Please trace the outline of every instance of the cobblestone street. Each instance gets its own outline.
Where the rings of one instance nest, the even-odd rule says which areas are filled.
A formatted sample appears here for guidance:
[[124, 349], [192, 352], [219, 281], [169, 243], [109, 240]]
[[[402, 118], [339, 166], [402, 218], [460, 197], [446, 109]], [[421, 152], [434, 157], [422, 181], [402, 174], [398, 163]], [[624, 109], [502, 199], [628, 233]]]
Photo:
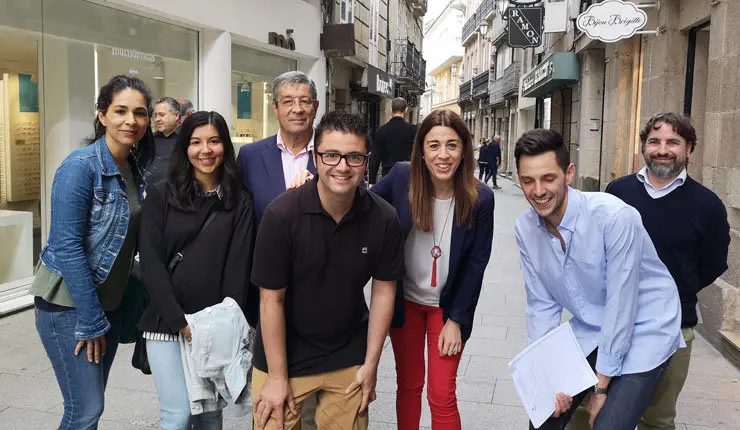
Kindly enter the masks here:
[[[513, 228], [515, 218], [528, 207], [520, 190], [509, 181], [499, 180], [504, 189], [496, 191], [495, 236], [493, 249], [476, 315], [476, 325], [470, 340], [466, 345], [459, 371], [458, 396], [464, 429], [527, 429], [527, 419], [515, 391], [507, 366], [508, 361], [526, 346], [525, 309], [525, 296]], [[58, 425], [62, 410], [62, 398], [49, 363], [34, 327], [33, 310], [28, 310], [0, 320], [0, 429], [51, 429]], [[718, 429], [740, 429], [740, 373], [698, 334], [694, 346], [690, 374], [678, 404], [678, 430]], [[159, 419], [158, 402], [152, 378], [141, 374], [129, 365], [133, 345], [125, 345], [120, 348], [110, 377], [101, 429], [129, 429], [157, 427]], [[395, 371], [391, 346], [388, 340], [379, 368], [378, 399], [371, 406], [371, 429], [395, 429]], [[251, 429], [250, 419], [229, 407], [226, 412], [225, 429]], [[430, 428], [431, 424], [428, 407], [424, 399], [423, 428]]]

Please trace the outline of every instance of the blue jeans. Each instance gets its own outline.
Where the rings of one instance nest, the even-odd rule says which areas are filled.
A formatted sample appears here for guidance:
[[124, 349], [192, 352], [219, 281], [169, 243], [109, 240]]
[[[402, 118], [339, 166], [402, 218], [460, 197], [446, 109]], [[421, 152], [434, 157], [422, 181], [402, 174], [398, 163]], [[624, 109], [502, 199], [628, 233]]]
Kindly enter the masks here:
[[[647, 372], [623, 375], [612, 378], [608, 387], [607, 400], [596, 418], [594, 425], [594, 430], [634, 430], [640, 421], [641, 417], [648, 406], [655, 390], [670, 362], [670, 358], [666, 362]], [[539, 429], [544, 430], [563, 430], [580, 404], [592, 390], [591, 388], [573, 397], [572, 407], [564, 414], [557, 418], [550, 417]], [[595, 364], [597, 355], [595, 351], [586, 358], [593, 368]], [[534, 429], [531, 422], [530, 429]]]
[[160, 430], [178, 430], [189, 429], [218, 430], [222, 429], [222, 411], [207, 412], [199, 415], [191, 415], [187, 387], [181, 357], [179, 342], [158, 341], [146, 340], [148, 358], [159, 400], [161, 417]]
[[99, 364], [89, 362], [85, 348], [75, 357], [74, 352], [78, 341], [74, 338], [75, 328], [78, 322], [76, 309], [57, 312], [49, 312], [35, 309], [36, 327], [52, 366], [64, 399], [64, 413], [58, 429], [67, 430], [96, 429], [104, 408], [104, 392], [111, 366], [115, 357], [118, 345], [120, 322], [120, 313], [112, 312], [106, 314], [111, 326], [110, 330], [106, 333], [107, 345]]

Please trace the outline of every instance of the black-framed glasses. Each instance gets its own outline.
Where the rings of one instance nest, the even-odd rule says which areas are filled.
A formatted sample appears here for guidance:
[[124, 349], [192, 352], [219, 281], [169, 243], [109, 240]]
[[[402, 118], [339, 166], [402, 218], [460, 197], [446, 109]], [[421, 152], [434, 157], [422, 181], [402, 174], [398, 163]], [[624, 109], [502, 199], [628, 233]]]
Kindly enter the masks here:
[[342, 159], [344, 159], [347, 165], [351, 167], [360, 167], [365, 165], [371, 154], [350, 153], [348, 154], [341, 154], [333, 152], [324, 152], [314, 151], [325, 165], [332, 166], [336, 166], [340, 164]]

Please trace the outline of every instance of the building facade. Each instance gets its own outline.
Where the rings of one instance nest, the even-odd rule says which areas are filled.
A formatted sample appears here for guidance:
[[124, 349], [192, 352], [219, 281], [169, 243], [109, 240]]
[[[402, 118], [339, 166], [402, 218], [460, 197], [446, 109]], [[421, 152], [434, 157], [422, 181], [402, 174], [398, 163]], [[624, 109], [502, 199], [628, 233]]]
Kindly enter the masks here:
[[577, 167], [576, 186], [585, 190], [603, 190], [610, 181], [638, 170], [644, 165], [639, 137], [639, 129], [654, 113], [669, 111], [682, 112], [690, 117], [697, 131], [698, 143], [688, 166], [689, 175], [714, 191], [726, 204], [731, 229], [729, 268], [714, 284], [700, 292], [699, 308], [703, 323], [697, 328], [721, 351], [738, 363], [740, 339], [740, 156], [736, 143], [740, 135], [738, 116], [740, 112], [737, 81], [740, 70], [740, 35], [731, 25], [740, 19], [740, 2], [718, 0], [712, 1], [666, 0], [658, 2], [638, 1], [647, 15], [646, 32], [611, 44], [593, 40], [572, 26], [573, 20], [596, 1], [589, 0], [569, 0], [567, 32], [548, 34], [541, 48], [524, 51], [522, 76], [520, 80], [519, 132], [536, 127], [549, 127], [562, 133], [570, 146], [571, 156]]
[[461, 34], [464, 21], [464, 15], [462, 11], [453, 7], [453, 1], [449, 1], [438, 15], [427, 19], [424, 32], [424, 50], [423, 55], [427, 65], [426, 70], [427, 87], [424, 96], [422, 117], [434, 110], [441, 109], [449, 109], [459, 114], [461, 113], [458, 102], [459, 94], [459, 79], [464, 51], [461, 42]]
[[326, 107], [326, 65], [320, 43], [322, 16], [319, 1], [271, 0], [269, 8], [258, 0], [231, 0], [160, 2], [140, 0], [88, 1], [84, 0], [31, 0], [23, 2], [0, 0], [0, 244], [0, 313], [30, 302], [25, 294], [41, 249], [47, 238], [50, 219], [50, 194], [54, 174], [61, 161], [94, 133], [92, 125], [98, 91], [112, 76], [120, 74], [136, 75], [146, 82], [155, 98], [166, 96], [190, 99], [198, 110], [216, 110], [228, 120], [236, 147], [276, 133], [278, 126], [271, 104], [272, 94], [271, 82], [280, 73], [291, 70], [302, 70], [309, 74], [318, 86], [319, 118]]
[[476, 144], [484, 137], [491, 138], [492, 127], [491, 110], [489, 103], [489, 86], [492, 48], [489, 35], [495, 12], [494, 0], [467, 0], [458, 4], [463, 4], [466, 21], [462, 30], [461, 38], [464, 49], [463, 67], [460, 79], [459, 102], [463, 118], [467, 123]]
[[398, 0], [335, 0], [324, 10], [325, 24], [322, 40], [328, 58], [327, 63], [331, 82], [328, 101], [330, 109], [342, 110], [360, 114], [369, 126], [371, 139], [376, 129], [391, 117], [391, 99], [398, 96], [406, 98], [410, 107], [407, 119], [413, 122], [418, 121], [419, 103], [424, 90], [423, 72], [421, 20], [426, 12], [426, 1]]

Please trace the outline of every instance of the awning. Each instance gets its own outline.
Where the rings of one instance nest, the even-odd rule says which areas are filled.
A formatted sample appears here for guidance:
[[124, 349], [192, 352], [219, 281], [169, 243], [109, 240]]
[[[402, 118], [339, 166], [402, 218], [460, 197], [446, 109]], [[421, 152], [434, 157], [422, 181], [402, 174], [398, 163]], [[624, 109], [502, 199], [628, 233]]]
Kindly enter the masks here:
[[549, 56], [531, 71], [525, 75], [522, 81], [522, 97], [543, 97], [549, 95], [555, 90], [569, 85], [579, 80], [579, 57], [573, 52], [555, 52]]

